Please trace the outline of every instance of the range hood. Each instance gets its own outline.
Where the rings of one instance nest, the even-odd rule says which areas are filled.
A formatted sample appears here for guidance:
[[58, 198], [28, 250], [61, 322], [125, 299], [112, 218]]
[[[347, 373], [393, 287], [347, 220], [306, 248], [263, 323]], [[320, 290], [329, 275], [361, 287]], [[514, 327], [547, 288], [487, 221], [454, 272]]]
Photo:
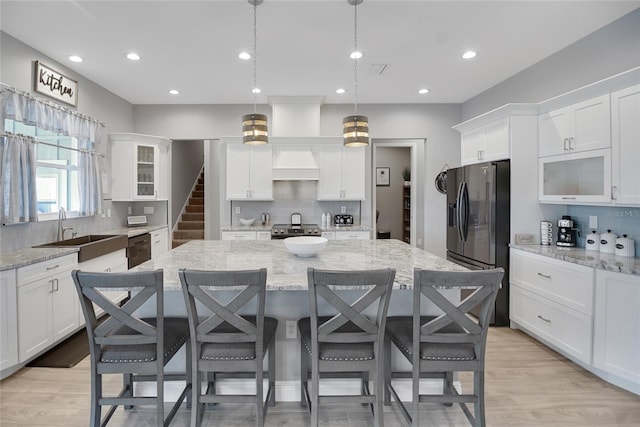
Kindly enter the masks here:
[[[271, 96], [268, 101], [272, 106], [272, 135], [274, 139], [278, 137], [298, 138], [308, 141], [310, 137], [318, 137], [320, 133], [320, 106], [325, 97], [315, 96]], [[274, 145], [273, 180], [319, 180], [319, 173], [317, 155], [312, 145], [304, 143], [297, 144], [293, 143]]]
[[273, 180], [319, 180], [319, 170], [315, 154], [310, 146], [303, 146], [283, 145], [285, 146], [274, 147], [273, 176]]

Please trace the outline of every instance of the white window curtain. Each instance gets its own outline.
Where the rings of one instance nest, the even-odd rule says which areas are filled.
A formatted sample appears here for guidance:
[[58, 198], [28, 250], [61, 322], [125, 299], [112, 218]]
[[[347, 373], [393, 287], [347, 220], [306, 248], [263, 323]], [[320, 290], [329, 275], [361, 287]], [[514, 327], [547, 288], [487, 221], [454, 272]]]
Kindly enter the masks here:
[[[80, 216], [95, 215], [102, 213], [101, 187], [98, 153], [94, 151], [95, 144], [99, 139], [102, 126], [99, 122], [87, 116], [12, 88], [5, 87], [2, 91], [2, 127], [5, 118], [68, 136], [77, 138], [79, 147], [79, 176]], [[4, 170], [14, 167], [9, 162], [13, 161], [11, 157], [3, 157], [1, 166], [3, 171], [3, 191], [11, 191], [3, 195], [3, 205], [2, 210], [3, 220], [7, 211], [9, 218], [23, 218], [10, 223], [37, 221], [36, 202], [34, 202], [33, 209], [18, 208], [15, 204], [9, 206], [5, 203], [6, 197], [18, 200], [29, 200], [32, 196], [36, 201], [35, 186], [35, 160], [34, 150], [31, 145], [32, 155], [26, 157], [30, 163], [25, 167], [28, 172], [33, 174], [33, 179], [30, 183], [30, 192], [25, 192], [25, 186], [11, 186], [5, 185], [5, 180]]]
[[[82, 216], [90, 216], [102, 213], [101, 182], [100, 178], [99, 155], [97, 152], [89, 151], [93, 145], [93, 141], [85, 140], [79, 140], [79, 149], [81, 150], [78, 155], [78, 173], [80, 204], [80, 209], [79, 214]], [[97, 137], [99, 129], [95, 128], [95, 134]]]
[[2, 203], [1, 224], [13, 224], [25, 222], [37, 221], [36, 167], [35, 140], [30, 137], [10, 134], [6, 134], [0, 138], [1, 147], [0, 154], [0, 173], [1, 179], [0, 192]]

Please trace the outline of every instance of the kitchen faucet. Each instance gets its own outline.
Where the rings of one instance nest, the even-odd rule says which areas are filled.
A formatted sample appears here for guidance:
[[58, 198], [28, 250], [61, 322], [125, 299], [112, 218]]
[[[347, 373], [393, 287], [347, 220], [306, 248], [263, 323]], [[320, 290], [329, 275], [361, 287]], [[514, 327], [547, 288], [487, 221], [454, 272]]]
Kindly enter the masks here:
[[73, 230], [73, 227], [63, 227], [62, 225], [62, 221], [67, 219], [66, 214], [64, 207], [60, 207], [59, 209], [58, 224], [58, 241], [60, 241], [64, 240], [64, 235], [67, 230]]

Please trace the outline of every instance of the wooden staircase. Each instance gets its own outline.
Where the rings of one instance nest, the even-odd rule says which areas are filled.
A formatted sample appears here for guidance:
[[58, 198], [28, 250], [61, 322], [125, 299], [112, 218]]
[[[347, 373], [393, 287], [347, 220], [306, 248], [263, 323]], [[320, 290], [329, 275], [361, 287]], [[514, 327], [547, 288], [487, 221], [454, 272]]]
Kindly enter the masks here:
[[178, 223], [176, 230], [173, 233], [172, 248], [175, 248], [191, 240], [204, 240], [204, 170], [203, 170], [190, 196], [189, 201], [182, 212], [181, 219]]

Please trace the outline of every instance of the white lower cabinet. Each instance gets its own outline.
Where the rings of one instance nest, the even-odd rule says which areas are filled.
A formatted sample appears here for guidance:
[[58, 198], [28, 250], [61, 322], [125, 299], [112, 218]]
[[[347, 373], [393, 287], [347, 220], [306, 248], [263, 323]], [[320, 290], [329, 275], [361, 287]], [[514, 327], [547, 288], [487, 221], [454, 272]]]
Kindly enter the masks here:
[[24, 362], [80, 327], [79, 300], [70, 273], [77, 265], [77, 255], [72, 254], [17, 269], [18, 345], [19, 362]]
[[370, 240], [370, 231], [335, 231], [335, 240]]
[[257, 240], [257, 235], [255, 231], [222, 231], [221, 234], [221, 240], [236, 240], [234, 241], [243, 240]]
[[267, 240], [271, 240], [271, 232], [269, 231], [260, 231], [256, 232], [256, 240], [263, 241]]
[[594, 328], [593, 365], [607, 374], [607, 379], [616, 384], [640, 394], [640, 276], [619, 273], [602, 270], [597, 270], [596, 274], [595, 297]]
[[324, 231], [321, 233], [321, 237], [324, 237], [328, 239], [329, 240], [335, 240], [336, 238], [336, 233], [332, 231]]
[[584, 363], [591, 364], [593, 309], [594, 271], [592, 268], [512, 249], [510, 260], [510, 319], [520, 327]]
[[0, 272], [0, 372], [17, 364], [18, 364], [17, 311], [16, 280], [16, 271], [13, 269]]
[[169, 250], [169, 243], [168, 228], [161, 228], [163, 229], [156, 230], [150, 233], [151, 237], [151, 254], [152, 260], [161, 255], [165, 253]]
[[[128, 270], [128, 266], [126, 254], [126, 249], [121, 249], [113, 252], [78, 264], [78, 269], [90, 272], [103, 272], [107, 273], [124, 272]], [[102, 293], [114, 303], [118, 303], [128, 297], [128, 292], [124, 291], [102, 291]], [[80, 325], [85, 323], [83, 314], [80, 309]], [[104, 311], [98, 308], [97, 307], [96, 314], [100, 315]]]

